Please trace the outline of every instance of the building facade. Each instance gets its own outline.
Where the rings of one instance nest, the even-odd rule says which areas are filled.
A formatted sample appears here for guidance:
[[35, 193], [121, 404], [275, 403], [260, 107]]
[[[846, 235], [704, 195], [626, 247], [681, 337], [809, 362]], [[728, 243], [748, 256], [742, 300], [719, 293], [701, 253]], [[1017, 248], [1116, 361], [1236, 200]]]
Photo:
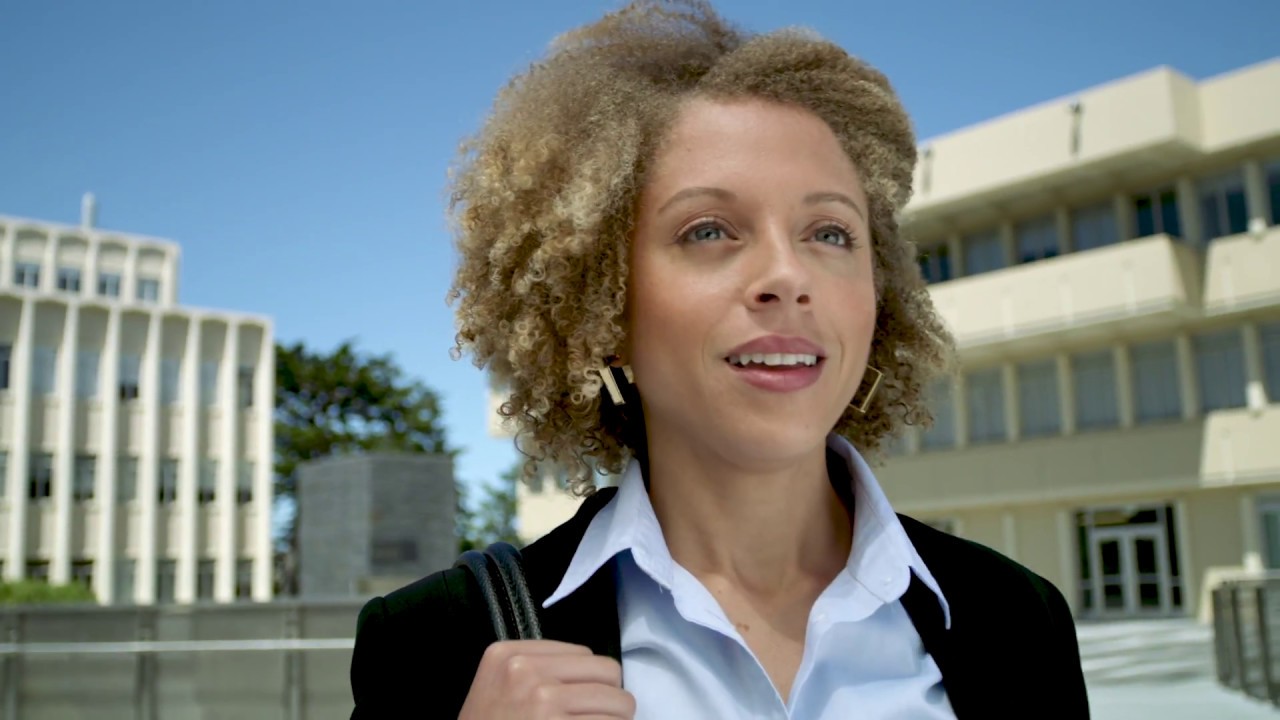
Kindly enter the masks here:
[[178, 300], [179, 247], [171, 242], [94, 228], [92, 197], [87, 197], [81, 227], [0, 216], [0, 570], [5, 580], [44, 579], [54, 583], [84, 582], [103, 604], [270, 600], [273, 585], [271, 532], [274, 377], [274, 338], [269, 318], [180, 306]]
[[[1163, 67], [923, 142], [915, 179], [916, 195], [904, 214], [903, 231], [920, 245], [920, 264], [936, 306], [957, 340], [959, 365], [953, 377], [932, 389], [936, 427], [901, 437], [877, 474], [898, 510], [997, 549], [1040, 572], [1062, 589], [1081, 618], [1207, 614], [1207, 593], [1220, 577], [1280, 568], [1280, 59], [1198, 82]], [[561, 493], [522, 491], [520, 522], [533, 536], [567, 517], [576, 503]]]

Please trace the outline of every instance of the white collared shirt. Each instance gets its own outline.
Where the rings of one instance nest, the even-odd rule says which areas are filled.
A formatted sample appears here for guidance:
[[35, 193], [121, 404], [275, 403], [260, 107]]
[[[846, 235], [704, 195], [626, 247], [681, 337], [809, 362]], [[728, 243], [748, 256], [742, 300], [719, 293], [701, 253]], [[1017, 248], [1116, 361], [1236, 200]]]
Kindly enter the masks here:
[[591, 521], [560, 585], [543, 604], [548, 608], [579, 588], [606, 563], [616, 561], [623, 684], [637, 699], [637, 720], [696, 718], [784, 718], [795, 720], [954, 718], [937, 665], [927, 653], [901, 601], [914, 575], [938, 596], [948, 628], [950, 609], [937, 583], [914, 548], [865, 461], [845, 438], [832, 434], [827, 445], [847, 461], [855, 498], [852, 547], [847, 566], [817, 598], [810, 612], [803, 656], [788, 699], [782, 698], [758, 660], [707, 588], [672, 558], [652, 506], [638, 464], [633, 462], [623, 477], [618, 491]]

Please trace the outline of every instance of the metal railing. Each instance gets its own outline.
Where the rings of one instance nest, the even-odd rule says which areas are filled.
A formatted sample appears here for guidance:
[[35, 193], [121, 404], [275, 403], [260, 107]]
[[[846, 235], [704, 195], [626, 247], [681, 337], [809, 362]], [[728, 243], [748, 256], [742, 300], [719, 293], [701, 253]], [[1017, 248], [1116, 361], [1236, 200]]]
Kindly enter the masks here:
[[1280, 578], [1266, 578], [1229, 581], [1215, 588], [1212, 595], [1215, 657], [1218, 680], [1224, 686], [1280, 707], [1280, 624]]

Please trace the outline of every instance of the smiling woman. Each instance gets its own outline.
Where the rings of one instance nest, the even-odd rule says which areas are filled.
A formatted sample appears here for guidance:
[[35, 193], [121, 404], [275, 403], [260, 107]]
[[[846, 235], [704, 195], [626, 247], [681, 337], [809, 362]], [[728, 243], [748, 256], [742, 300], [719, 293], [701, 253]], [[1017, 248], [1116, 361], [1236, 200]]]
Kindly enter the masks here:
[[[1072, 619], [1060, 593], [1042, 578], [996, 553], [895, 515], [865, 459], [905, 426], [929, 422], [921, 391], [942, 369], [951, 347], [917, 270], [914, 245], [898, 234], [897, 216], [910, 196], [915, 147], [909, 121], [884, 75], [832, 44], [799, 30], [754, 36], [733, 28], [701, 2], [639, 2], [559, 38], [547, 57], [503, 89], [483, 129], [465, 145], [452, 196], [461, 261], [451, 298], [458, 302], [458, 347], [511, 389], [501, 412], [515, 424], [529, 475], [550, 464], [566, 470], [585, 501], [575, 517], [522, 552], [542, 639], [500, 639], [489, 620], [485, 591], [464, 568], [449, 568], [368, 604], [361, 615], [352, 673], [357, 718], [393, 716], [419, 704], [442, 718], [661, 717], [1088, 717]], [[425, 650], [452, 660], [429, 674], [414, 661]], [[618, 487], [595, 490], [595, 470], [620, 475]]]

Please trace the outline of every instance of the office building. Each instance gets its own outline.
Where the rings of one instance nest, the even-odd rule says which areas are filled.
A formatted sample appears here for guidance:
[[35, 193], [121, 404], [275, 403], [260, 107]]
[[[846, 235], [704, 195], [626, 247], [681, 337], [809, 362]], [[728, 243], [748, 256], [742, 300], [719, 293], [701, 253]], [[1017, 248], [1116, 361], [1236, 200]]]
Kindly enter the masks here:
[[54, 583], [83, 582], [103, 604], [267, 600], [273, 595], [271, 534], [274, 366], [273, 328], [268, 317], [186, 307], [178, 303], [179, 247], [172, 242], [96, 228], [93, 196], [86, 196], [80, 227], [0, 215], [0, 570], [5, 580], [44, 579]]
[[[902, 438], [877, 474], [898, 510], [1000, 550], [1046, 576], [1063, 590], [1078, 616], [1089, 618], [1206, 615], [1208, 590], [1222, 578], [1280, 567], [1280, 59], [1199, 81], [1162, 67], [922, 142], [913, 200], [904, 214], [903, 230], [919, 243], [921, 268], [938, 309], [959, 343], [956, 376], [932, 389], [937, 425]], [[566, 517], [576, 504], [561, 493], [522, 491], [521, 526], [534, 536]]]

